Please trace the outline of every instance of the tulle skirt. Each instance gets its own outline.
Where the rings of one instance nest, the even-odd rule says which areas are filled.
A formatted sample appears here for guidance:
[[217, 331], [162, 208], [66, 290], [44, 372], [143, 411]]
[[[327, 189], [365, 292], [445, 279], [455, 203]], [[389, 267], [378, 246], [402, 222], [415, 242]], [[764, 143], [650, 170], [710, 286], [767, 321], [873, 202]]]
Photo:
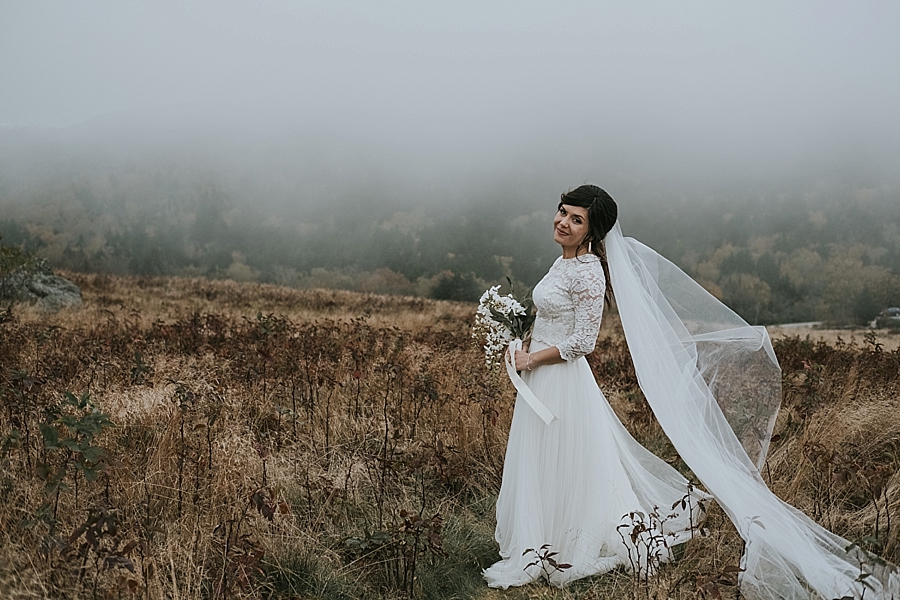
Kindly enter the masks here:
[[[670, 549], [691, 536], [691, 526], [702, 517], [698, 502], [709, 497], [696, 490], [688, 500], [688, 482], [676, 470], [636, 442], [622, 425], [597, 385], [585, 357], [573, 361], [543, 366], [523, 373], [523, 379], [558, 420], [547, 426], [521, 398], [517, 398], [506, 452], [501, 489], [496, 506], [497, 524], [495, 534], [502, 559], [483, 572], [489, 586], [503, 588], [526, 584], [544, 576], [557, 586], [587, 576], [602, 573], [621, 566], [631, 570], [653, 568], [655, 562], [663, 562], [671, 556]], [[638, 521], [659, 526], [650, 532], [657, 542], [642, 538], [632, 545], [631, 533]], [[568, 568], [558, 569], [537, 557], [547, 552], [557, 552], [550, 558]], [[532, 352], [547, 346], [533, 341]], [[648, 562], [647, 553], [659, 557]], [[684, 511], [679, 501], [686, 499]]]

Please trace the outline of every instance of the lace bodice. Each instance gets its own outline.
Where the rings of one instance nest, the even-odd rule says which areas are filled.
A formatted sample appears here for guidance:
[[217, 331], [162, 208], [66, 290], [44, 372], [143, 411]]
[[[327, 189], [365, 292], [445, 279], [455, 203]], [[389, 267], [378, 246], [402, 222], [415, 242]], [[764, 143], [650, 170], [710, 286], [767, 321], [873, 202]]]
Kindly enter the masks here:
[[541, 281], [535, 287], [532, 294], [537, 313], [532, 335], [532, 339], [558, 348], [561, 357], [570, 361], [590, 353], [595, 347], [602, 315], [606, 282], [600, 258], [592, 254], [586, 254], [570, 259], [558, 258]]

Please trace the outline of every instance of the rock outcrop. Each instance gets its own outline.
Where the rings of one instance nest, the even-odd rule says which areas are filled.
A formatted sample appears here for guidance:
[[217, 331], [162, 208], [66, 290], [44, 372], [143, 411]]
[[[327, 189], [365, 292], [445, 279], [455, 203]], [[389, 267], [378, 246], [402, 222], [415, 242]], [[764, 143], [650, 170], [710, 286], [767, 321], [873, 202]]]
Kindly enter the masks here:
[[55, 312], [65, 307], [76, 307], [82, 304], [81, 292], [77, 285], [66, 279], [50, 273], [42, 272], [20, 272], [11, 273], [0, 281], [0, 296], [6, 301], [34, 304], [43, 310]]

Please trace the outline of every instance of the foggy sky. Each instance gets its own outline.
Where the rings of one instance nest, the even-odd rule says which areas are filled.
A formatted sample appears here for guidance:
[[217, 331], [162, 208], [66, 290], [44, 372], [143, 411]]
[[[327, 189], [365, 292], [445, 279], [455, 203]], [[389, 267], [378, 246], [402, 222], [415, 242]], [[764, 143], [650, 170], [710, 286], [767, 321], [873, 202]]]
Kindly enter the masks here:
[[246, 1], [0, 0], [0, 125], [95, 126], [99, 123], [144, 123], [146, 129], [181, 130], [196, 124], [280, 139], [326, 139], [343, 168], [407, 178], [408, 185], [434, 180], [475, 183], [515, 178], [520, 189], [560, 190], [587, 181], [634, 181], [645, 177], [707, 179], [782, 177], [796, 170], [853, 174], [873, 184], [895, 181], [900, 168], [900, 57], [900, 3], [827, 1], [738, 3], [715, 1], [639, 2], [453, 1]]

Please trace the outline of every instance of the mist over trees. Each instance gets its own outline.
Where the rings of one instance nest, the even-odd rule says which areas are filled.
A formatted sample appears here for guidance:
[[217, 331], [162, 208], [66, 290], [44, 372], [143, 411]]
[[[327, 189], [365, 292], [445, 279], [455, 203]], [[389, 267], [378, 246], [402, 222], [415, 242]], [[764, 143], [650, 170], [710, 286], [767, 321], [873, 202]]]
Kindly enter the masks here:
[[[427, 181], [421, 173], [402, 178], [360, 154], [357, 170], [345, 166], [355, 158], [315, 138], [266, 146], [258, 137], [219, 137], [209, 132], [183, 135], [181, 144], [167, 143], [165, 135], [126, 135], [127, 129], [86, 127], [79, 131], [4, 127], [0, 135], [0, 243], [34, 252], [59, 269], [117, 274], [197, 276], [475, 301], [486, 286], [510, 278], [524, 286], [533, 286], [560, 252], [551, 239], [550, 224], [559, 192], [521, 184], [540, 179], [540, 173], [518, 176], [519, 185], [508, 185], [514, 174], [453, 185]], [[623, 231], [660, 251], [752, 323], [826, 320], [844, 324], [871, 321], [883, 308], [900, 304], [900, 194], [898, 188], [864, 176], [843, 180], [835, 175], [806, 176], [757, 184], [691, 184], [660, 179], [637, 182], [624, 176], [600, 182], [619, 202]]]

